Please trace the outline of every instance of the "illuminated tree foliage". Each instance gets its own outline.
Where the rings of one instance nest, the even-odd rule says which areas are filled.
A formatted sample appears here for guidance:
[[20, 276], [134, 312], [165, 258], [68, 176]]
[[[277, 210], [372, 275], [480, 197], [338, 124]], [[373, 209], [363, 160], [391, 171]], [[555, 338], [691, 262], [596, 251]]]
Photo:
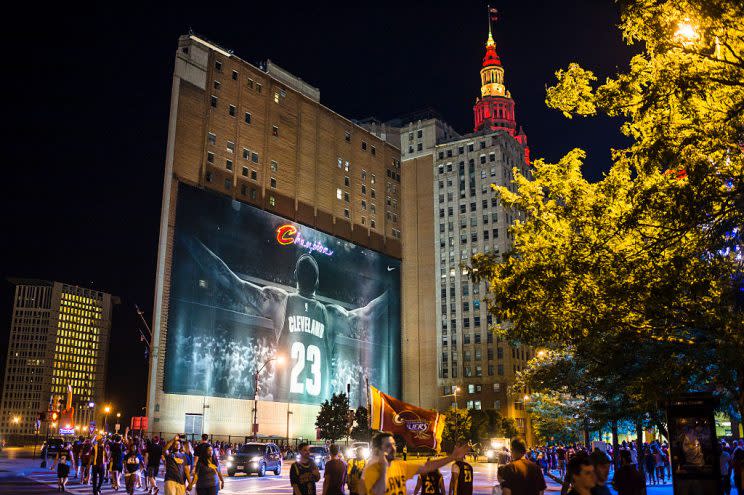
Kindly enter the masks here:
[[[509, 321], [495, 330], [508, 339], [546, 348], [575, 360], [581, 373], [554, 391], [575, 396], [584, 390], [588, 408], [598, 414], [591, 402], [615, 404], [629, 415], [658, 411], [658, 403], [671, 393], [693, 390], [714, 391], [724, 404], [744, 412], [744, 298], [742, 255], [744, 212], [744, 4], [724, 0], [700, 1], [629, 0], [621, 2], [621, 29], [626, 42], [639, 45], [640, 53], [631, 59], [627, 70], [598, 84], [594, 73], [575, 64], [557, 72], [557, 84], [547, 90], [547, 104], [570, 118], [602, 114], [623, 118], [622, 132], [632, 140], [627, 148], [612, 151], [613, 165], [601, 181], [590, 184], [580, 173], [586, 153], [575, 148], [555, 164], [536, 160], [530, 180], [515, 172], [516, 194], [503, 187], [494, 187], [506, 207], [527, 212], [526, 220], [513, 225], [513, 251], [502, 258], [484, 254], [473, 257], [472, 278], [489, 282], [488, 309], [499, 321]], [[539, 377], [531, 376], [523, 385], [534, 385]]]

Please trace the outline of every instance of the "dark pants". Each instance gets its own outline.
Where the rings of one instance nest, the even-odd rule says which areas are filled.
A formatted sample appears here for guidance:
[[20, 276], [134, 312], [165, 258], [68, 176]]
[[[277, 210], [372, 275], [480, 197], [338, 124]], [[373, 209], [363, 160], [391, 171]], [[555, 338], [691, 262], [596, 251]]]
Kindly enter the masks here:
[[100, 465], [92, 465], [92, 480], [93, 494], [100, 494], [105, 472], [104, 466]]
[[213, 486], [211, 487], [201, 488], [197, 487], [196, 490], [197, 495], [217, 495], [218, 491], [218, 487], [217, 486]]

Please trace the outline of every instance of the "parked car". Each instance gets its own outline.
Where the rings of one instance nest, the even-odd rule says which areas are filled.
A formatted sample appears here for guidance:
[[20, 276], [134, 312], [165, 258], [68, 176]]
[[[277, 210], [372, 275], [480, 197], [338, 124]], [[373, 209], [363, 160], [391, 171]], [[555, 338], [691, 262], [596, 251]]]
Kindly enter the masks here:
[[[325, 465], [330, 458], [330, 454], [328, 450], [325, 446], [319, 445], [309, 446], [310, 457], [315, 463], [318, 467], [319, 470], [324, 470]], [[299, 461], [301, 455], [297, 454], [295, 460]]]
[[362, 455], [364, 459], [369, 459], [371, 453], [368, 442], [353, 442], [351, 446], [346, 449], [345, 454], [346, 459], [351, 459], [356, 457], [356, 450], [361, 447], [362, 451]]
[[255, 473], [259, 476], [264, 476], [267, 471], [272, 471], [276, 475], [280, 475], [282, 467], [282, 457], [279, 449], [275, 443], [248, 443], [241, 446], [238, 450], [228, 457], [226, 466], [228, 476], [235, 476], [236, 473], [241, 472], [248, 474]]
[[43, 443], [40, 453], [40, 458], [44, 458], [47, 453], [49, 458], [54, 458], [61, 448], [63, 444], [63, 439], [57, 438], [50, 438], [48, 441]]

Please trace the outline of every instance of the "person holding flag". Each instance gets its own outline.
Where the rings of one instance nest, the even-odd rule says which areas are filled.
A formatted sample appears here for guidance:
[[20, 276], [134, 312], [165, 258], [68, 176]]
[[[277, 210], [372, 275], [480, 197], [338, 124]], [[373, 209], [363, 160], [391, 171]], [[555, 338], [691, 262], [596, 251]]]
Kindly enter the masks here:
[[380, 432], [372, 438], [372, 455], [362, 475], [362, 479], [367, 495], [406, 495], [406, 481], [414, 476], [432, 472], [458, 459], [462, 459], [468, 451], [468, 445], [459, 445], [453, 450], [452, 454], [443, 458], [431, 460], [422, 465], [395, 459], [396, 451], [396, 444], [392, 433]]

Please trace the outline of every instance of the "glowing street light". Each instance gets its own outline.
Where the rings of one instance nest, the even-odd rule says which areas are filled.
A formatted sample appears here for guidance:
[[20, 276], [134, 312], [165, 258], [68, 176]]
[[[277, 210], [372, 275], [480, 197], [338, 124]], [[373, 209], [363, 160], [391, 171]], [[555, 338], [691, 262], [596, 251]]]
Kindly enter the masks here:
[[683, 45], [686, 46], [695, 42], [699, 40], [700, 36], [695, 27], [691, 22], [689, 18], [687, 18], [684, 20], [679, 22], [677, 26], [677, 30], [675, 31], [674, 36], [676, 39], [680, 40]]
[[20, 417], [19, 416], [15, 416], [14, 418], [13, 416], [13, 423], [17, 425], [20, 421]]

